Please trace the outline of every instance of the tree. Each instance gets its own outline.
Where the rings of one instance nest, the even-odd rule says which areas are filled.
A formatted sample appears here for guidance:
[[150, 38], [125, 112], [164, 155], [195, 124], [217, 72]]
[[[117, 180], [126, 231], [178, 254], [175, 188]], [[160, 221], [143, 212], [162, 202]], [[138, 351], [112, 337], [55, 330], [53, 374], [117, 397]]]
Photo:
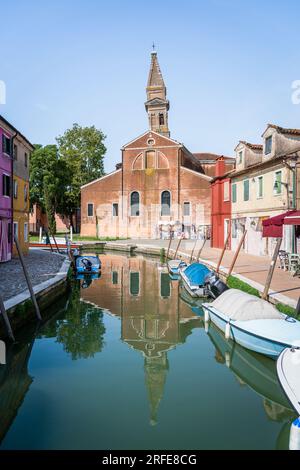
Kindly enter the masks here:
[[103, 142], [106, 137], [101, 130], [96, 129], [95, 126], [87, 127], [82, 127], [75, 123], [72, 128], [67, 130], [63, 135], [57, 138], [59, 160], [65, 164], [68, 181], [65, 192], [63, 201], [62, 213], [68, 215], [72, 224], [72, 216], [77, 208], [80, 206], [80, 196], [81, 186], [90, 182], [104, 175], [104, 156], [106, 152], [106, 148]]
[[60, 212], [69, 178], [68, 172], [64, 161], [60, 161], [56, 145], [48, 145], [44, 147], [41, 145], [35, 145], [35, 148], [31, 155], [30, 164], [30, 203], [31, 207], [36, 203], [46, 212], [50, 230], [54, 233], [56, 232], [55, 213]]

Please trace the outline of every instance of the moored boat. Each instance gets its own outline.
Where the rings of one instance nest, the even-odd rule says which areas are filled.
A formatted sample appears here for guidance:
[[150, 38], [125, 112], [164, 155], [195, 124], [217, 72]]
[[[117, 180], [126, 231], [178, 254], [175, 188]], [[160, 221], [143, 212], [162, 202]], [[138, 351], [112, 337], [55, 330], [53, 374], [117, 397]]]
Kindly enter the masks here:
[[89, 256], [77, 256], [75, 261], [75, 265], [76, 273], [79, 274], [86, 274], [99, 273], [101, 269], [101, 262], [98, 256], [93, 256], [87, 255]]
[[235, 341], [242, 346], [275, 359], [286, 347], [300, 347], [300, 322], [293, 318], [281, 313], [272, 305], [266, 301], [244, 292], [234, 289], [229, 289], [222, 294], [215, 300], [211, 303], [204, 303], [203, 306], [206, 323], [210, 320], [225, 333], [226, 338]]
[[184, 269], [187, 265], [185, 261], [178, 259], [174, 259], [176, 260], [170, 260], [167, 262], [168, 270], [171, 275], [179, 275], [181, 269]]
[[277, 361], [277, 372], [280, 383], [287, 397], [299, 415], [300, 415], [300, 348], [286, 348], [280, 355]]
[[192, 297], [204, 297], [208, 296], [208, 291], [205, 285], [205, 279], [211, 272], [206, 266], [200, 263], [196, 262], [188, 266], [184, 269], [180, 270], [180, 275], [182, 279], [184, 286], [188, 292]]

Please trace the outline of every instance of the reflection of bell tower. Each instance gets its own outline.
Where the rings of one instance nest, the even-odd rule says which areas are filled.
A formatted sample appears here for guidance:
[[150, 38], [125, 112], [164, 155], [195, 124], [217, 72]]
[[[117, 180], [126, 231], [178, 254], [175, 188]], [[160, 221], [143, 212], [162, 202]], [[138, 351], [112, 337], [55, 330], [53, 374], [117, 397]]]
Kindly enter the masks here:
[[149, 402], [150, 404], [150, 424], [153, 426], [157, 424], [157, 414], [160, 402], [163, 397], [164, 392], [164, 388], [169, 367], [167, 355], [164, 351], [160, 356], [156, 357], [145, 357], [144, 367], [145, 373], [145, 379]]
[[148, 114], [149, 124], [150, 130], [157, 132], [168, 137], [170, 136], [168, 125], [168, 118], [169, 102], [166, 97], [167, 92], [157, 58], [157, 54], [154, 50], [151, 54], [151, 63], [147, 86], [146, 90], [147, 94], [147, 100], [145, 104], [146, 110]]

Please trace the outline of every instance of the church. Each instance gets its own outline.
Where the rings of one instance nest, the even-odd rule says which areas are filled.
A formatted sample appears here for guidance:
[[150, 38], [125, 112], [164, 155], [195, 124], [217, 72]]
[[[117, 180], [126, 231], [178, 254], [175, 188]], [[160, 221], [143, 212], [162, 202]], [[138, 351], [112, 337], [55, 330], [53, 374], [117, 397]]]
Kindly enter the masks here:
[[[183, 234], [188, 238], [202, 237], [205, 233], [209, 236], [211, 220], [211, 182], [215, 174], [216, 160], [223, 156], [210, 153], [192, 153], [180, 142], [171, 137], [168, 122], [170, 104], [167, 98], [167, 91], [158, 61], [157, 52], [151, 52], [151, 63], [146, 91], [147, 97], [145, 107], [148, 118], [148, 130], [143, 134], [135, 138], [121, 148], [122, 162], [116, 165], [116, 170], [81, 187], [81, 236], [155, 239], [167, 237], [171, 228], [177, 237]], [[233, 169], [235, 159], [224, 157], [227, 170]]]

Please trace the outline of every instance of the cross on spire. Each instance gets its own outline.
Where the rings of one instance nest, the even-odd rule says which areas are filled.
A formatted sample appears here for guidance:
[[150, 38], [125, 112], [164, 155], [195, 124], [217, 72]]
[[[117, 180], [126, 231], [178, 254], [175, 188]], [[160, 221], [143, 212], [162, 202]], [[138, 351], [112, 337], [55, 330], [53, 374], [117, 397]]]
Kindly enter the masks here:
[[154, 53], [155, 51], [155, 43], [153, 41], [152, 47]]

